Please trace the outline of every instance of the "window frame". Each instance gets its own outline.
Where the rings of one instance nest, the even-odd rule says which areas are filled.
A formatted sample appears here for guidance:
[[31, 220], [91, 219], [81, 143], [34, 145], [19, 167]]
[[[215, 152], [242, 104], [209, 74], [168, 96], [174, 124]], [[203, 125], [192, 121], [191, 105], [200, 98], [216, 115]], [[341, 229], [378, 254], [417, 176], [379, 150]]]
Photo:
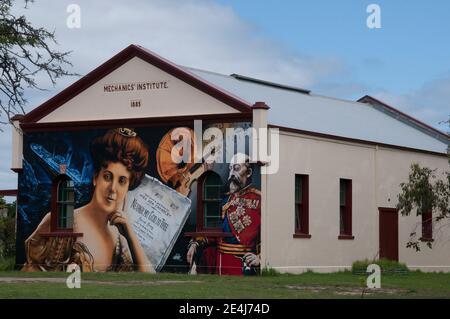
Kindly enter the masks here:
[[[74, 181], [64, 174], [60, 174], [53, 180], [52, 187], [51, 213], [51, 232], [73, 232], [73, 222], [71, 227], [60, 227], [60, 204], [64, 204], [73, 206], [72, 215], [72, 223], [73, 221], [73, 212], [75, 209], [75, 186], [72, 187], [74, 193], [73, 202], [61, 201], [59, 199], [59, 194], [60, 184], [69, 181]], [[66, 217], [67, 220], [67, 214]]]
[[432, 212], [430, 211], [431, 212], [423, 213], [421, 215], [421, 225], [422, 231], [420, 240], [423, 241], [433, 241], [433, 227]]
[[[218, 173], [212, 171], [208, 171], [202, 174], [198, 180], [197, 193], [197, 201], [196, 224], [196, 232], [222, 232], [222, 226], [216, 227], [205, 227], [205, 216], [204, 203], [205, 205], [204, 192], [205, 188], [204, 188], [207, 177], [215, 174], [220, 179], [222, 187], [222, 195], [223, 193], [223, 189], [224, 185], [222, 179]], [[222, 206], [222, 200], [221, 198], [219, 205], [220, 209]], [[221, 213], [219, 212], [219, 218]], [[206, 200], [209, 201], [211, 200]]]
[[[309, 175], [305, 174], [295, 174], [294, 185], [294, 238], [311, 238], [311, 234], [309, 232]], [[297, 200], [298, 182], [300, 183], [301, 191], [301, 203], [298, 203]]]
[[[338, 239], [354, 239], [352, 225], [352, 180], [350, 179], [341, 178], [339, 181], [339, 234]], [[344, 195], [345, 203], [343, 206], [341, 203], [341, 194], [342, 190], [341, 188], [344, 183], [345, 187], [345, 193]], [[341, 227], [341, 222], [342, 216], [343, 214], [343, 227]]]

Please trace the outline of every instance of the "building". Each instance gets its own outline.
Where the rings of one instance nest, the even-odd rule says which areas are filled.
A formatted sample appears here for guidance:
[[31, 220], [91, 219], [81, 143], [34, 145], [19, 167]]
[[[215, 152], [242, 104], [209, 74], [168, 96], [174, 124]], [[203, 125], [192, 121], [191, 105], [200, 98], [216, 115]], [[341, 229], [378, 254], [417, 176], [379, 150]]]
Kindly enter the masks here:
[[[185, 258], [189, 248], [196, 248], [195, 260], [198, 272], [226, 273], [227, 257], [236, 258], [228, 266], [244, 272], [252, 268], [244, 256], [250, 252], [262, 267], [273, 267], [283, 272], [334, 271], [350, 268], [353, 261], [383, 257], [407, 263], [409, 267], [430, 271], [450, 271], [450, 241], [441, 240], [450, 232], [417, 216], [401, 217], [395, 209], [401, 182], [406, 181], [412, 162], [441, 170], [448, 169], [447, 148], [450, 140], [447, 135], [367, 95], [356, 102], [315, 95], [308, 90], [276, 84], [235, 74], [229, 76], [178, 66], [139, 46], [131, 45], [27, 115], [14, 117], [14, 123], [24, 133], [14, 132], [12, 169], [18, 173], [17, 263], [21, 265], [33, 258], [37, 262], [56, 263], [73, 257], [70, 251], [78, 239], [89, 247], [95, 237], [73, 212], [91, 201], [100, 182], [92, 186], [107, 164], [96, 169], [95, 161], [89, 153], [89, 143], [113, 130], [126, 138], [138, 135], [148, 147], [148, 164], [144, 169], [146, 184], [133, 190], [131, 174], [126, 207], [135, 211], [130, 218], [141, 243], [156, 271], [190, 271]], [[169, 160], [170, 148], [188, 138], [169, 139], [177, 127], [191, 132], [195, 127], [194, 120], [202, 120], [204, 138], [208, 128], [220, 129], [277, 128], [279, 132], [279, 170], [273, 174], [261, 174], [267, 164], [259, 160], [250, 167], [251, 187], [240, 185], [250, 192], [228, 194], [227, 179], [232, 168], [226, 163], [216, 165], [211, 169], [182, 162], [172, 165]], [[90, 246], [93, 257], [95, 270], [111, 270], [94, 261], [118, 257], [113, 253], [101, 254], [121, 245], [120, 236], [118, 241], [108, 238], [101, 247]], [[417, 252], [405, 246], [412, 231], [423, 231], [423, 241], [437, 240], [434, 248]], [[169, 198], [174, 200], [173, 206], [137, 201], [146, 198], [144, 186], [152, 190], [161, 188], [162, 202]], [[39, 243], [47, 253], [36, 257], [30, 246]], [[41, 235], [34, 241], [26, 240], [41, 229]], [[108, 192], [105, 205], [117, 199]], [[166, 210], [168, 206], [180, 209], [179, 215]]]

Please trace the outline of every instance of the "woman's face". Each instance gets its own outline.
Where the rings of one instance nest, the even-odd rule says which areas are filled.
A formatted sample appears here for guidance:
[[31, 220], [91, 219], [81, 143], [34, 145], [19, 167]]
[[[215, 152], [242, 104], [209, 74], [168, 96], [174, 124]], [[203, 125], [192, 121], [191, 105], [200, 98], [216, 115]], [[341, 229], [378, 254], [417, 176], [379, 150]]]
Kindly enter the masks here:
[[124, 200], [128, 190], [130, 181], [130, 173], [123, 164], [119, 162], [115, 163], [110, 162], [105, 169], [103, 167], [93, 181], [95, 187], [93, 199], [99, 207], [108, 213], [112, 213], [118, 210], [122, 210]]

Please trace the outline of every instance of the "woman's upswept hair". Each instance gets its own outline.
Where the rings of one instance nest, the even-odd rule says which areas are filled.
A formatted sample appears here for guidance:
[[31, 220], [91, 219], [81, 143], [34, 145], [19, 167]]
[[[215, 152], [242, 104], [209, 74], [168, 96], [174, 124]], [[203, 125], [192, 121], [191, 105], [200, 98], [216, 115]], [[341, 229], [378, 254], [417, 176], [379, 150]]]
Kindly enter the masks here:
[[95, 138], [92, 142], [90, 148], [91, 155], [93, 160], [94, 176], [97, 176], [101, 169], [107, 167], [110, 162], [115, 163], [119, 162], [126, 166], [131, 175], [129, 189], [131, 190], [137, 187], [140, 183], [144, 175], [148, 162], [148, 148], [142, 140], [133, 130], [121, 128], [107, 131], [105, 135]]

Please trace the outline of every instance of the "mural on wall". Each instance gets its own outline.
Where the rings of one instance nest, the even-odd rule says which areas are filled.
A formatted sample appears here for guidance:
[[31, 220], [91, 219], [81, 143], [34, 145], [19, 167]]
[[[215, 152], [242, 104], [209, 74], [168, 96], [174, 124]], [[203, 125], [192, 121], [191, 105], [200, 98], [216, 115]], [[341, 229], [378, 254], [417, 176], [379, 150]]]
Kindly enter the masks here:
[[[24, 168], [19, 178], [17, 245], [17, 263], [23, 265], [23, 271], [42, 271], [65, 270], [69, 264], [78, 264], [82, 271], [122, 271], [206, 273], [245, 275], [257, 274], [259, 269], [260, 223], [260, 207], [261, 203], [259, 167], [249, 161], [247, 144], [242, 154], [234, 144], [231, 160], [226, 160], [225, 152], [217, 146], [208, 148], [208, 141], [203, 140], [204, 155], [199, 162], [194, 160], [194, 131], [192, 127], [177, 127], [162, 126], [133, 129], [125, 128], [85, 131], [28, 133], [24, 138]], [[220, 123], [207, 125], [203, 131], [212, 128], [222, 131], [224, 138], [226, 128], [247, 129], [251, 123]], [[226, 147], [226, 138], [221, 147]], [[233, 144], [239, 143], [237, 136]], [[190, 143], [184, 144], [190, 138]]]

